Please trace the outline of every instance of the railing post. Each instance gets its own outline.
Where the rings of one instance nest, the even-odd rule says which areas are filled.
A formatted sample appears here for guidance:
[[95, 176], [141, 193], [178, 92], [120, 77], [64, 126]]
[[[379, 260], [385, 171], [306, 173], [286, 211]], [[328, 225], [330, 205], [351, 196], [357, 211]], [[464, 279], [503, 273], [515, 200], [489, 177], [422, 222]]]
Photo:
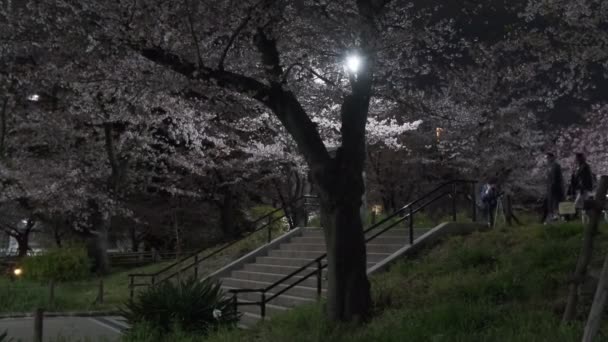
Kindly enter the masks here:
[[237, 292], [233, 292], [232, 303], [233, 305], [233, 309], [235, 314], [238, 313], [238, 300], [237, 296], [238, 294]]
[[413, 210], [411, 205], [409, 208], [409, 241], [410, 245], [412, 245], [414, 240], [414, 216]]
[[35, 310], [34, 321], [34, 342], [42, 342], [43, 340], [43, 322], [44, 314], [43, 309], [39, 308]]
[[472, 221], [475, 222], [477, 221], [477, 211], [476, 198], [475, 183], [473, 182], [471, 182], [472, 196]]
[[456, 199], [456, 183], [453, 183], [452, 186], [452, 211], [453, 221], [456, 221], [457, 219]]
[[198, 278], [198, 254], [195, 254], [194, 259], [194, 278]]
[[133, 275], [129, 275], [130, 281], [129, 279], [130, 296], [130, 298], [129, 296], [131, 302], [133, 301], [134, 293], [134, 277]]
[[271, 242], [272, 234], [271, 228], [272, 224], [268, 224], [267, 227], [267, 243], [270, 243]]
[[155, 278], [154, 274], [151, 278], [151, 286], [153, 287], [155, 284]]
[[260, 312], [262, 320], [264, 320], [266, 312], [266, 295], [265, 291], [262, 291], [261, 296], [261, 312]]
[[321, 299], [322, 291], [322, 267], [321, 260], [317, 260], [317, 299], [319, 300]]

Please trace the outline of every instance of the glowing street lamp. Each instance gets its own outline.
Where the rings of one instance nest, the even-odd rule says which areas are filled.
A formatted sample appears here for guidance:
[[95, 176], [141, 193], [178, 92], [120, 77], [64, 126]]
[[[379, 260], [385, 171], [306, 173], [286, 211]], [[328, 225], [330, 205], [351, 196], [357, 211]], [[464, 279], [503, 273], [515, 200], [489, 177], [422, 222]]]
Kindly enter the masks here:
[[29, 101], [36, 102], [40, 100], [40, 96], [37, 94], [32, 94], [27, 97], [27, 98]]
[[13, 270], [13, 274], [18, 277], [22, 275], [23, 274], [23, 270], [20, 268], [16, 268]]
[[352, 55], [347, 56], [345, 63], [345, 67], [350, 73], [355, 74], [359, 71], [363, 64], [362, 59], [359, 55], [355, 54], [350, 54]]

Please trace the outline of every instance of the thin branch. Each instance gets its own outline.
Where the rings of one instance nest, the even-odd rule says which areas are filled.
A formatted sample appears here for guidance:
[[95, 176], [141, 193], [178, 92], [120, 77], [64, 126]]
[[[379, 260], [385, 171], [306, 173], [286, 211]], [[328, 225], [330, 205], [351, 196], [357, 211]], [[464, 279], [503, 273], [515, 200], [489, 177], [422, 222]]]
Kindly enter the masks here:
[[301, 69], [309, 71], [312, 74], [323, 81], [327, 84], [332, 86], [336, 86], [336, 84], [318, 73], [311, 68], [304, 65], [298, 62], [296, 62], [289, 66], [284, 73], [283, 78], [281, 83], [285, 84], [289, 75], [291, 71], [294, 67], [300, 67]]
[[200, 48], [197, 36], [195, 32], [193, 23], [192, 12], [190, 9], [190, 5], [188, 0], [184, 0], [186, 6], [188, 19], [189, 27], [193, 42], [195, 46], [197, 54], [197, 63], [198, 67], [202, 66], [203, 64]]

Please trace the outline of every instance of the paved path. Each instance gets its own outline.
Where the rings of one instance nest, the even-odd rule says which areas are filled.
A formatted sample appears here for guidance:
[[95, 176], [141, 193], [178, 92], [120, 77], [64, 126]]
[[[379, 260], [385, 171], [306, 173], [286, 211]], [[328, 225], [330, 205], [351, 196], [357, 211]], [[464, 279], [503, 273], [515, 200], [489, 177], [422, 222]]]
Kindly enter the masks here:
[[[43, 326], [43, 341], [78, 342], [115, 342], [119, 341], [122, 332], [127, 326], [121, 317], [114, 317], [109, 316], [105, 317], [49, 317], [44, 319]], [[33, 333], [34, 321], [32, 317], [20, 318], [0, 319], [0, 333], [8, 329], [8, 335], [18, 341], [20, 339], [24, 342], [33, 341]]]

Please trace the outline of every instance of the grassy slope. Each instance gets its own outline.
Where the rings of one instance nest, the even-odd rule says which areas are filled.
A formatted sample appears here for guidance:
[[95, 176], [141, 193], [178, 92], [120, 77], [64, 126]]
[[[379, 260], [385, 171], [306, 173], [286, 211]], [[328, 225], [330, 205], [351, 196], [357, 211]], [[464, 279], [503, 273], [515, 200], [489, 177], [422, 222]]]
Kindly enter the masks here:
[[95, 279], [57, 284], [55, 291], [55, 302], [50, 306], [48, 302], [50, 288], [46, 285], [24, 279], [12, 282], [5, 278], [0, 278], [0, 312], [24, 312], [31, 311], [38, 307], [43, 307], [50, 311], [77, 310], [113, 310], [128, 298], [128, 273], [139, 273], [152, 272], [168, 264], [164, 262], [132, 270], [116, 272], [104, 277], [104, 304], [93, 304], [98, 292], [99, 280]]
[[[582, 322], [565, 327], [559, 326], [559, 318], [564, 306], [567, 276], [573, 270], [581, 243], [582, 227], [576, 224], [565, 224], [558, 226], [533, 226], [498, 230], [450, 239], [412, 260], [404, 260], [393, 267], [390, 272], [372, 277], [376, 316], [369, 325], [362, 327], [328, 327], [323, 318], [321, 307], [317, 305], [298, 309], [274, 319], [271, 324], [262, 324], [250, 331], [237, 331], [218, 333], [205, 340], [217, 342], [243, 341], [414, 341], [418, 342], [463, 341], [576, 341], [582, 336]], [[592, 268], [601, 268], [601, 260], [608, 246], [605, 226], [599, 238]], [[590, 298], [584, 298], [579, 317], [584, 319]], [[605, 328], [604, 335], [599, 340], [608, 340]]]
[[[128, 284], [129, 280], [127, 275], [131, 273], [149, 273], [154, 272], [172, 263], [173, 262], [164, 262], [146, 266], [140, 268], [114, 272], [104, 278], [104, 304], [93, 304], [98, 294], [99, 279], [90, 279], [82, 281], [56, 284], [55, 295], [55, 300], [53, 304], [49, 304], [49, 290], [48, 285], [35, 282], [24, 279], [12, 282], [5, 277], [0, 276], [0, 313], [13, 312], [27, 312], [32, 311], [39, 307], [44, 307], [47, 311], [84, 310], [115, 310], [129, 298]], [[231, 261], [264, 244], [267, 238], [267, 231], [264, 230], [253, 234], [224, 251], [201, 263], [199, 267], [199, 275], [204, 275], [220, 268]], [[273, 226], [273, 238], [281, 234], [284, 228], [278, 223]], [[200, 255], [208, 255], [221, 246], [216, 246], [206, 250]]]

